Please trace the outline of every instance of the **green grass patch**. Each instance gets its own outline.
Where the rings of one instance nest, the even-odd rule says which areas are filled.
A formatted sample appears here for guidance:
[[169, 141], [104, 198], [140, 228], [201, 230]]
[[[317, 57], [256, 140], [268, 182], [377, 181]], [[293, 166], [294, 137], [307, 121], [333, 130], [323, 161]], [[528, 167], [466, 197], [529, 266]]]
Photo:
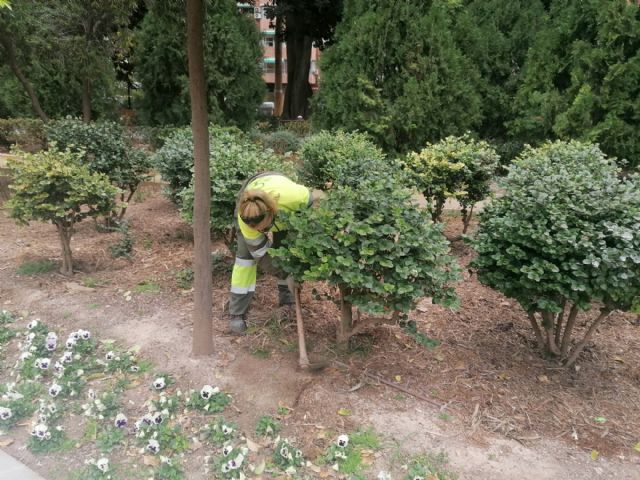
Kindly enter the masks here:
[[370, 428], [362, 428], [351, 434], [350, 439], [353, 446], [363, 448], [375, 450], [379, 449], [381, 445], [378, 435], [373, 428], [369, 427]]
[[449, 469], [448, 458], [445, 452], [440, 452], [436, 454], [429, 453], [416, 456], [411, 458], [407, 464], [407, 474], [402, 480], [412, 480], [416, 478], [425, 478], [441, 480], [458, 480], [457, 475]]
[[46, 259], [48, 260], [27, 261], [23, 262], [16, 270], [17, 274], [22, 275], [32, 275], [46, 273], [50, 272], [56, 269], [57, 266], [57, 262]]
[[133, 291], [138, 294], [150, 294], [159, 293], [161, 290], [161, 286], [151, 281], [144, 280], [146, 281], [141, 282], [133, 288]]

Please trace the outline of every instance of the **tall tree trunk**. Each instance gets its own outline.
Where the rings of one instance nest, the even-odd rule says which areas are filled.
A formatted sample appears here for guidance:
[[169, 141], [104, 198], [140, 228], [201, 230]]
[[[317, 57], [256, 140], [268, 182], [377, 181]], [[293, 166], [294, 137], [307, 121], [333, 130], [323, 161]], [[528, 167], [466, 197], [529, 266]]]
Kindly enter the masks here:
[[192, 118], [192, 128], [194, 143], [194, 188], [195, 192], [193, 217], [194, 241], [194, 269], [195, 277], [192, 350], [194, 356], [213, 354], [212, 303], [211, 293], [212, 289], [210, 250], [210, 194], [211, 190], [209, 164], [209, 149], [206, 87], [204, 69], [203, 27], [204, 17], [204, 0], [186, 0], [187, 22], [187, 35], [189, 84]]
[[274, 112], [275, 116], [280, 117], [283, 111], [283, 95], [282, 72], [282, 21], [281, 16], [276, 17], [274, 43], [275, 49], [275, 71], [274, 94], [274, 101], [275, 105]]
[[73, 228], [68, 226], [63, 223], [56, 223], [56, 228], [57, 228], [62, 249], [62, 266], [60, 272], [64, 275], [69, 276], [73, 276], [72, 259], [72, 255], [70, 243], [71, 239], [72, 229]]
[[312, 94], [312, 90], [308, 80], [311, 62], [312, 38], [303, 31], [295, 28], [296, 22], [295, 17], [287, 16], [286, 21], [287, 29], [286, 33], [287, 51], [287, 86], [285, 94], [283, 113], [283, 117], [287, 119], [295, 119], [299, 117], [307, 118], [309, 111], [309, 100]]
[[18, 62], [14, 43], [9, 32], [5, 28], [0, 22], [0, 44], [4, 49], [6, 60], [13, 73], [20, 82], [28, 95], [30, 99], [34, 113], [44, 122], [50, 120], [41, 107], [35, 91], [29, 81], [20, 67]]
[[88, 124], [91, 120], [91, 86], [89, 78], [84, 78], [82, 84], [82, 103], [83, 121]]

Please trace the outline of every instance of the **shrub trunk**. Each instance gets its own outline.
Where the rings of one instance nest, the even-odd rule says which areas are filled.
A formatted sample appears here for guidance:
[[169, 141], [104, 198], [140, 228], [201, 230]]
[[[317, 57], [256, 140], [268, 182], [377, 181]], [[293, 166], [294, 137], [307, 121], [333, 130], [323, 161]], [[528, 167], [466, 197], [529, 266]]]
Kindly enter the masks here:
[[338, 345], [341, 350], [347, 350], [349, 339], [352, 333], [353, 319], [353, 315], [352, 304], [344, 299], [348, 293], [348, 287], [345, 285], [339, 285], [340, 296], [341, 316], [337, 331], [337, 341]]
[[72, 260], [72, 253], [70, 244], [72, 233], [72, 227], [64, 224], [65, 223], [56, 223], [62, 249], [62, 264], [60, 272], [64, 275], [69, 276], [73, 275]]
[[565, 316], [565, 307], [558, 313], [547, 311], [530, 312], [528, 315], [539, 345], [546, 353], [556, 358], [567, 367], [573, 366], [586, 345], [590, 341], [598, 326], [609, 316], [613, 309], [604, 305], [600, 310], [599, 315], [593, 320], [583, 338], [572, 346], [572, 334], [579, 309], [573, 304]]

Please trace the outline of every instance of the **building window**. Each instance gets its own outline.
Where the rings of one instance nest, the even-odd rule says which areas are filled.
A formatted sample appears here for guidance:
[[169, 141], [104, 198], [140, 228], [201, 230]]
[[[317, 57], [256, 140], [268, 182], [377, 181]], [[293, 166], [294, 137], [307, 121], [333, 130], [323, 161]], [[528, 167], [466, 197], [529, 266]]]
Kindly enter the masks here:
[[266, 36], [263, 40], [263, 45], [266, 47], [273, 47], [275, 42], [274, 41], [274, 37], [272, 36]]

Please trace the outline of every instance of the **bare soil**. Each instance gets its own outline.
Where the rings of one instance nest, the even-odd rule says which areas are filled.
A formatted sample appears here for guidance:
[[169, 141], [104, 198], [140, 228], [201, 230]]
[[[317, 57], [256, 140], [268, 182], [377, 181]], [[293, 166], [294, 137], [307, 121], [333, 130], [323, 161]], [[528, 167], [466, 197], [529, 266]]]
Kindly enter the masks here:
[[[0, 308], [28, 313], [61, 330], [88, 328], [98, 337], [113, 339], [126, 346], [140, 345], [142, 355], [177, 379], [179, 388], [199, 388], [206, 383], [221, 385], [235, 397], [229, 414], [250, 436], [260, 415], [274, 415], [279, 405], [293, 409], [281, 419], [285, 436], [295, 439], [309, 459], [321, 454], [336, 434], [371, 425], [383, 438], [383, 449], [373, 456], [367, 478], [375, 478], [382, 468], [401, 478], [403, 455], [443, 451], [449, 455], [451, 467], [463, 479], [640, 479], [640, 453], [633, 448], [640, 440], [640, 328], [634, 315], [616, 313], [602, 326], [573, 369], [564, 369], [540, 355], [524, 312], [514, 302], [481, 285], [468, 270], [457, 288], [463, 307], [454, 312], [423, 301], [411, 316], [424, 335], [440, 344], [426, 349], [398, 326], [379, 326], [353, 339], [351, 354], [337, 354], [334, 341], [338, 310], [331, 302], [316, 300], [311, 293], [312, 287], [328, 292], [324, 285], [304, 285], [303, 298], [310, 348], [340, 362], [318, 374], [298, 371], [295, 324], [276, 320], [272, 314], [277, 304], [274, 278], [260, 277], [251, 315], [251, 334], [240, 338], [227, 335], [221, 312], [227, 295], [231, 256], [220, 242], [212, 246], [226, 257], [216, 265], [212, 292], [215, 354], [207, 358], [191, 358], [192, 294], [177, 287], [176, 273], [191, 265], [192, 233], [172, 204], [161, 195], [157, 186], [149, 185], [136, 197], [127, 214], [135, 240], [134, 259], [112, 259], [108, 247], [119, 240], [119, 233], [99, 233], [91, 220], [80, 224], [71, 242], [77, 271], [72, 280], [53, 272], [29, 276], [19, 275], [15, 271], [25, 260], [58, 259], [61, 251], [52, 225], [16, 226], [5, 211], [0, 211]], [[24, 448], [27, 426], [10, 433], [15, 442], [5, 449], [47, 478], [68, 478], [69, 471], [87, 451], [37, 457]], [[446, 233], [452, 241], [452, 251], [464, 266], [472, 259], [472, 251], [458, 239], [462, 226], [459, 217], [448, 215]], [[212, 453], [199, 450], [187, 454], [187, 479], [207, 478], [202, 468], [203, 457]], [[143, 385], [129, 394], [133, 403], [150, 395], [147, 387]], [[143, 282], [160, 286], [159, 292], [142, 293]], [[338, 415], [338, 409], [349, 409], [350, 415]], [[73, 433], [81, 435], [82, 418]], [[589, 313], [581, 318], [580, 334]], [[401, 387], [392, 388], [374, 377]]]

